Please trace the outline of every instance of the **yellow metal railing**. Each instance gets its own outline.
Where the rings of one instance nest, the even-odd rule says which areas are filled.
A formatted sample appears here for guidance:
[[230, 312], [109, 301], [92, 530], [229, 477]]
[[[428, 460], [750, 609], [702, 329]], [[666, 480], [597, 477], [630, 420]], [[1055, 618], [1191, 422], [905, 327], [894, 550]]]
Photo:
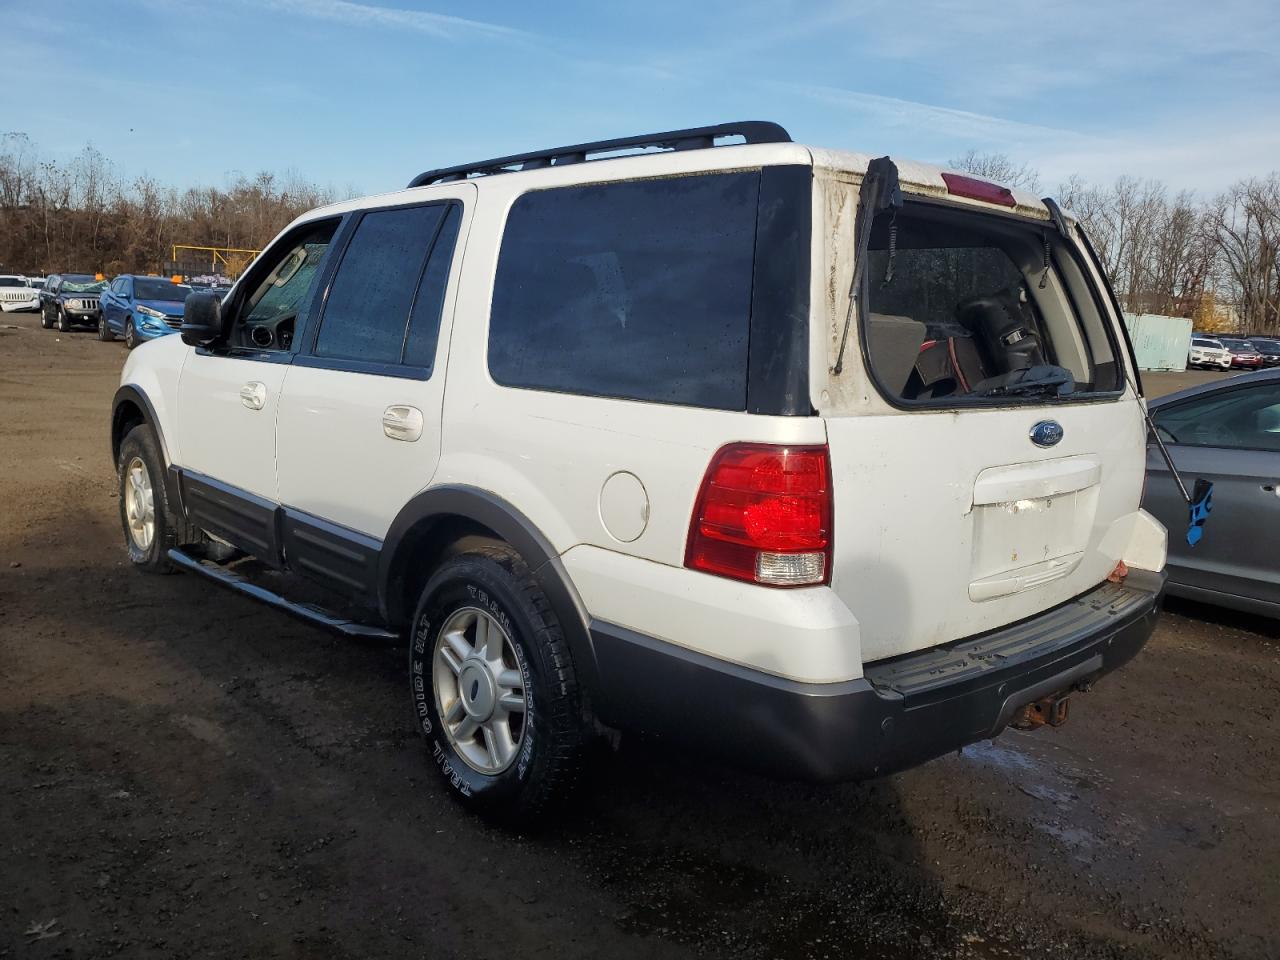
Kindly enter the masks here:
[[179, 250], [210, 253], [210, 272], [218, 272], [221, 264], [221, 272], [230, 278], [235, 279], [261, 251], [252, 249], [177, 244], [172, 247], [173, 259], [176, 265]]

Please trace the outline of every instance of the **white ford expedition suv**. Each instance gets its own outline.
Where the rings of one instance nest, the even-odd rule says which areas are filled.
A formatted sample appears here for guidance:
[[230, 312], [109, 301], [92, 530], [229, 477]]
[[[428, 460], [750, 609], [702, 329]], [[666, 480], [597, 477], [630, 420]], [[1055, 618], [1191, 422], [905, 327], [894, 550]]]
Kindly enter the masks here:
[[[414, 715], [446, 784], [483, 812], [526, 819], [570, 785], [589, 739], [603, 729], [663, 735], [781, 776], [826, 780], [875, 777], [1021, 725], [1065, 720], [1067, 697], [1132, 658], [1148, 639], [1162, 602], [1166, 530], [1140, 509], [1146, 444], [1140, 386], [1114, 296], [1081, 228], [1052, 202], [923, 165], [797, 145], [774, 123], [747, 122], [567, 147], [423, 173], [401, 192], [322, 207], [289, 224], [226, 295], [191, 294], [180, 336], [149, 343], [128, 357], [110, 420], [127, 548], [140, 570], [189, 570], [344, 633], [404, 638]], [[332, 601], [318, 605], [289, 590], [307, 580]]]

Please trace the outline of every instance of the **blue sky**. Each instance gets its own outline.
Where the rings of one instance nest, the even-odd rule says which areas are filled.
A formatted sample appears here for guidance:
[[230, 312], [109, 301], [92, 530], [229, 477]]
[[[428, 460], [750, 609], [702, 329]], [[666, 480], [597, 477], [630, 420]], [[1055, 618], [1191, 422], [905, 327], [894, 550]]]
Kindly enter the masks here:
[[6, 53], [0, 60], [0, 131], [26, 131], [48, 157], [66, 158], [91, 141], [126, 176], [147, 173], [174, 185], [221, 184], [236, 173], [293, 170], [321, 184], [362, 193], [398, 188], [422, 169], [546, 146], [735, 119], [775, 119], [802, 142], [942, 162], [969, 149], [1003, 152], [1038, 167], [1049, 190], [1072, 171], [1102, 181], [1128, 172], [1211, 193], [1235, 179], [1280, 168], [1280, 16], [1263, 0], [1132, 2], [811, 2], [648, 0], [644, 4], [491, 2], [480, 4], [404, 0], [44, 0], [0, 0]]

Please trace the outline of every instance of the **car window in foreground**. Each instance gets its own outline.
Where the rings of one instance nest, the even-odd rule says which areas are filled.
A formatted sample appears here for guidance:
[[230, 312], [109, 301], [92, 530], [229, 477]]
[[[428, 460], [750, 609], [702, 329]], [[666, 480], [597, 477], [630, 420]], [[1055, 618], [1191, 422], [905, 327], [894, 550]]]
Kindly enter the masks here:
[[1280, 451], [1280, 382], [1273, 381], [1219, 392], [1185, 401], [1155, 412], [1154, 420], [1165, 439], [1180, 444], [1238, 449]]
[[1113, 342], [1096, 291], [1069, 248], [1055, 232], [983, 214], [944, 210], [910, 202], [895, 215], [882, 214], [874, 220], [866, 266], [870, 302], [860, 320], [872, 371], [882, 391], [897, 402], [943, 406], [989, 401], [1053, 402], [1121, 387]]
[[558, 188], [524, 194], [512, 206], [501, 246], [490, 319], [489, 366], [495, 381], [508, 386], [732, 410], [745, 410], [758, 180], [758, 173], [728, 173]]

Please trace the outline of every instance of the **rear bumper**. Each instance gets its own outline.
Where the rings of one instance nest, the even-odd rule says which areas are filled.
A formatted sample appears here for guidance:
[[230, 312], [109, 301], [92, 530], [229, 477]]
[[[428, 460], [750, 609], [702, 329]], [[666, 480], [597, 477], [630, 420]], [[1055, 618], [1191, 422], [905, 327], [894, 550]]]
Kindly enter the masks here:
[[990, 633], [866, 666], [865, 677], [836, 684], [813, 684], [784, 679], [712, 658], [604, 622], [592, 622], [592, 639], [598, 671], [597, 710], [605, 721], [627, 729], [674, 737], [722, 757], [782, 777], [824, 781], [871, 778], [902, 769], [1000, 733], [1022, 706], [1055, 692], [1084, 687], [1130, 660], [1147, 643], [1163, 601], [1165, 574], [1133, 570], [1124, 585], [1108, 583], [1036, 617]]

